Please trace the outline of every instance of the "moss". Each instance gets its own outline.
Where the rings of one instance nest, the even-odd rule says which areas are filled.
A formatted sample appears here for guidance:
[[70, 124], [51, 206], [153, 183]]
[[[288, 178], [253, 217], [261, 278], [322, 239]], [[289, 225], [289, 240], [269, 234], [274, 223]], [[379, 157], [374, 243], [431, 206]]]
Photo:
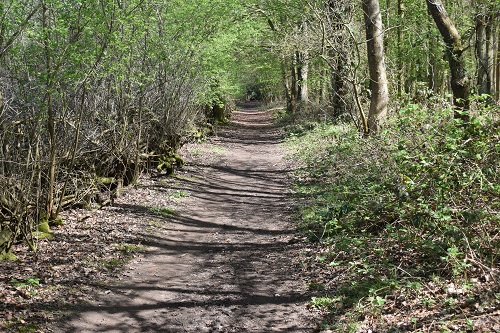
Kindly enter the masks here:
[[169, 175], [173, 174], [174, 173], [174, 169], [170, 163], [166, 160], [162, 160], [157, 167], [157, 170], [160, 171], [164, 171]]
[[184, 166], [184, 162], [183, 160], [178, 154], [174, 153], [169, 153], [168, 155], [164, 155], [159, 158], [159, 163], [157, 167], [158, 172], [159, 171], [164, 171], [169, 175], [170, 175], [174, 174], [174, 170], [175, 170], [174, 166], [178, 168], [182, 168]]
[[4, 260], [13, 261], [17, 260], [17, 258], [12, 252], [8, 251], [4, 251], [0, 253], [0, 261], [6, 261]]
[[117, 180], [113, 177], [100, 177], [99, 176], [98, 181], [99, 184], [108, 185], [114, 184], [116, 181]]
[[177, 167], [182, 168], [185, 164], [184, 160], [176, 153], [173, 156], [174, 160], [175, 158], [175, 162], [177, 166]]
[[55, 236], [53, 234], [49, 232], [35, 231], [31, 233], [34, 238], [41, 239], [51, 239]]
[[0, 232], [0, 245], [1, 245], [6, 243], [11, 239], [12, 233], [9, 229], [5, 229], [1, 231]]
[[63, 219], [59, 216], [54, 219], [50, 221], [49, 225], [52, 226], [61, 226], [65, 224]]
[[[51, 223], [52, 225], [52, 220], [49, 224], [49, 221], [45, 220], [41, 220], [38, 225], [37, 230], [32, 232], [32, 236], [37, 239], [49, 239], [53, 238], [52, 230], [50, 228]], [[60, 221], [56, 223], [59, 223], [63, 220], [59, 217], [54, 220], [55, 221]]]
[[39, 225], [38, 223], [37, 231], [43, 233], [51, 233], [52, 231], [50, 229], [49, 222], [45, 220], [41, 221], [40, 221]]

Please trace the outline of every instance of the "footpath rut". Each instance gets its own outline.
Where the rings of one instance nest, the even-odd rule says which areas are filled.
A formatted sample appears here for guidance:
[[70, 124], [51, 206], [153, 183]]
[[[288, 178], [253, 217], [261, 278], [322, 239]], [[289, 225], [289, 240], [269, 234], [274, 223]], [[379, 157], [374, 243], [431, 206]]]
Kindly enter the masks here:
[[[148, 240], [146, 252], [126, 267], [126, 279], [109, 285], [94, 301], [78, 309], [77, 315], [68, 318], [54, 328], [54, 332], [311, 332], [313, 324], [305, 304], [310, 298], [294, 262], [294, 252], [298, 252], [289, 218], [290, 203], [287, 198], [286, 169], [280, 144], [280, 129], [272, 125], [272, 111], [260, 111], [256, 108], [248, 107], [234, 112], [231, 124], [220, 129], [217, 136], [202, 144], [185, 146], [186, 168], [169, 184], [188, 194], [176, 210]], [[155, 183], [150, 188], [161, 193], [163, 184]]]

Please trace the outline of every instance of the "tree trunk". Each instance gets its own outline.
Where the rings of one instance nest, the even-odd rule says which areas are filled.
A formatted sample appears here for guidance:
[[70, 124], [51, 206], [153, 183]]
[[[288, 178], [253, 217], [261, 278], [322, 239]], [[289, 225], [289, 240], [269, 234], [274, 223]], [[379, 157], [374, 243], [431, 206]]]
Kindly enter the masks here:
[[55, 213], [54, 208], [55, 197], [54, 199], [55, 181], [56, 157], [56, 145], [55, 122], [52, 91], [53, 87], [52, 68], [52, 55], [49, 47], [48, 18], [48, 8], [45, 2], [42, 2], [42, 26], [44, 30], [44, 41], [46, 68], [46, 91], [44, 99], [44, 102], [47, 109], [47, 128], [49, 139], [50, 154], [49, 161], [48, 189], [46, 207], [47, 218], [52, 219], [57, 217], [52, 215]]
[[498, 35], [500, 32], [500, 27], [497, 23], [496, 27], [496, 32], [494, 35], [495, 42], [494, 43], [494, 47], [496, 54], [494, 57], [495, 61], [495, 77], [494, 82], [495, 80], [495, 86], [496, 102], [500, 104], [500, 38]]
[[498, 33], [496, 23], [495, 15], [490, 15], [488, 24], [486, 28], [487, 52], [488, 66], [487, 70], [488, 88], [489, 92], [487, 93], [492, 97], [491, 102], [494, 101], [493, 97], [495, 94], [495, 63], [496, 43], [495, 39], [498, 39]]
[[398, 0], [398, 14], [397, 37], [397, 63], [398, 67], [397, 80], [397, 93], [398, 99], [401, 99], [403, 92], [404, 83], [403, 82], [404, 72], [403, 51], [402, 53], [403, 47], [403, 31], [402, 24], [403, 26], [404, 17], [406, 9], [403, 0]]
[[351, 100], [348, 96], [349, 92], [349, 88], [347, 79], [349, 75], [349, 53], [343, 48], [339, 47], [338, 52], [331, 52], [331, 58], [334, 59], [334, 68], [332, 68], [332, 75], [331, 79], [332, 91], [332, 103], [335, 117], [339, 117], [347, 113], [352, 110], [352, 104], [350, 104]]
[[285, 94], [285, 99], [286, 101], [287, 111], [293, 112], [291, 90], [287, 75], [287, 66], [286, 59], [283, 55], [281, 58], [281, 67], [282, 81]]
[[297, 52], [298, 68], [297, 66], [298, 86], [299, 91], [298, 95], [299, 101], [308, 102], [308, 84], [307, 79], [308, 81], [309, 66], [307, 58], [307, 53], [303, 52]]
[[469, 119], [467, 111], [469, 110], [470, 82], [466, 69], [463, 55], [464, 49], [462, 45], [461, 37], [447, 13], [440, 0], [426, 0], [427, 6], [446, 45], [446, 53], [448, 60], [451, 73], [451, 86], [453, 93], [453, 100], [456, 107], [455, 117], [466, 121]]
[[290, 92], [290, 112], [295, 113], [297, 109], [297, 102], [299, 94], [298, 94], [297, 73], [297, 69], [295, 55], [292, 55], [292, 62], [290, 68], [291, 77]]
[[1, 89], [2, 91], [1, 78], [0, 81], [0, 116], [4, 115], [3, 114], [3, 106], [4, 108], [3, 99], [2, 93]]
[[350, 88], [350, 83], [355, 82], [354, 74], [355, 70], [351, 62], [350, 52], [350, 48], [354, 46], [350, 43], [348, 27], [345, 22], [351, 21], [353, 14], [353, 6], [352, 2], [344, 1], [329, 0], [327, 9], [330, 20], [330, 33], [335, 39], [329, 43], [328, 53], [331, 76], [330, 79], [331, 92], [330, 99], [333, 109], [333, 114], [335, 118], [346, 114], [354, 109], [354, 99], [347, 95], [354, 92]]
[[487, 28], [489, 24], [489, 16], [482, 14], [476, 16], [476, 46], [475, 44], [476, 51], [478, 74], [477, 80], [478, 92], [481, 94], [491, 94], [491, 78], [489, 78], [489, 70], [490, 64], [492, 65], [488, 56], [488, 42], [487, 29], [492, 30]]
[[382, 22], [379, 3], [378, 0], [363, 0], [363, 6], [366, 34], [367, 42], [368, 60], [370, 76], [371, 94], [370, 108], [368, 116], [368, 125], [370, 133], [379, 131], [381, 125], [386, 117], [389, 99], [388, 92], [388, 84], [384, 57], [383, 34]]

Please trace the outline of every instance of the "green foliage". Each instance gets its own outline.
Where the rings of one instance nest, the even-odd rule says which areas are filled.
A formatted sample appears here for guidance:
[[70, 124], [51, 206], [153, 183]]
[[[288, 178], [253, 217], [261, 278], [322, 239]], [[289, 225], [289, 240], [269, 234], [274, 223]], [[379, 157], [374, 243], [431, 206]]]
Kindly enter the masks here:
[[178, 199], [186, 197], [189, 197], [190, 195], [187, 191], [181, 190], [177, 190], [177, 191], [169, 195], [170, 198], [174, 198]]
[[6, 243], [11, 239], [12, 235], [12, 231], [9, 230], [11, 229], [4, 229], [0, 231], [0, 245], [2, 245]]
[[113, 259], [103, 260], [99, 260], [97, 263], [97, 268], [101, 270], [102, 271], [114, 271], [120, 268], [125, 264], [126, 260], [123, 258], [111, 258]]
[[[36, 241], [42, 239], [50, 239], [54, 237], [54, 236], [51, 229], [50, 230], [50, 225], [49, 221], [45, 218], [44, 219], [40, 221], [36, 230], [31, 233], [33, 239], [27, 239], [26, 241], [28, 244], [32, 249], [34, 252], [36, 249]], [[63, 220], [59, 217], [54, 220], [55, 221], [61, 221]], [[53, 224], [56, 225], [58, 224]]]
[[0, 261], [5, 261], [3, 260], [9, 261], [13, 261], [17, 260], [17, 256], [15, 255], [10, 251], [3, 251], [1, 252], [0, 253]]
[[313, 297], [310, 303], [313, 307], [320, 308], [331, 309], [338, 305], [340, 301], [340, 298], [320, 297]]
[[33, 296], [37, 294], [36, 288], [40, 285], [40, 279], [38, 278], [24, 278], [23, 280], [11, 279], [10, 284], [17, 290], [23, 291], [26, 295], [30, 295]]
[[181, 168], [185, 165], [183, 160], [178, 154], [174, 153], [169, 153], [171, 154], [160, 156], [157, 168], [158, 171], [165, 171], [168, 175], [172, 175], [174, 172], [176, 167], [177, 168]]
[[143, 252], [145, 249], [145, 247], [139, 244], [129, 244], [125, 243], [123, 244], [119, 244], [115, 246], [115, 249], [124, 253], [128, 254], [132, 253], [136, 253]]
[[43, 221], [38, 225], [37, 230], [40, 232], [47, 233], [51, 233], [50, 227], [48, 221]]
[[12, 285], [16, 288], [32, 288], [38, 286], [40, 283], [40, 279], [38, 278], [25, 278], [21, 281], [17, 280], [18, 279], [13, 279], [10, 281]]
[[[0, 4], [0, 44], [2, 108], [0, 114], [1, 131], [0, 144], [14, 148], [0, 155], [0, 171], [7, 181], [2, 183], [2, 190], [15, 196], [8, 203], [6, 220], [19, 221], [20, 226], [12, 226], [8, 241], [0, 240], [7, 252], [20, 234], [30, 239], [34, 230], [38, 238], [49, 233], [36, 230], [43, 211], [32, 212], [32, 207], [46, 207], [51, 210], [58, 209], [59, 194], [64, 197], [62, 208], [88, 200], [104, 187], [113, 188], [133, 182], [148, 163], [144, 157], [164, 155], [157, 165], [159, 169], [171, 173], [185, 163], [175, 152], [191, 133], [196, 133], [208, 123], [202, 108], [207, 101], [228, 104], [231, 95], [238, 91], [237, 61], [234, 56], [236, 48], [249, 42], [244, 27], [252, 22], [243, 18], [239, 1], [180, 1], [156, 2], [151, 0], [111, 1], [73, 1], [51, 0], [36, 2], [21, 0], [6, 0]], [[210, 82], [214, 77], [220, 83], [217, 92], [210, 91]], [[114, 179], [108, 184], [96, 183], [96, 179]], [[2, 219], [1, 233], [5, 230]], [[46, 213], [54, 216], [54, 210]]]
[[[386, 295], [414, 295], [423, 307], [450, 306], [450, 302], [426, 292], [429, 283], [469, 284], [471, 279], [482, 277], [484, 268], [498, 266], [500, 244], [496, 236], [500, 219], [498, 212], [500, 193], [500, 149], [499, 122], [493, 118], [496, 111], [484, 110], [473, 116], [469, 124], [453, 120], [453, 109], [429, 109], [416, 105], [403, 107], [381, 134], [367, 138], [361, 137], [355, 128], [343, 125], [320, 124], [308, 130], [301, 129], [301, 136], [290, 135], [289, 146], [296, 166], [294, 191], [302, 205], [297, 212], [300, 226], [311, 242], [320, 242], [325, 252], [315, 260], [336, 275], [342, 276], [341, 281], [326, 292], [333, 297], [343, 297], [347, 306], [353, 307], [359, 303], [368, 305], [360, 312], [373, 311], [374, 316], [382, 308], [393, 306], [394, 302]], [[351, 286], [352, 281], [361, 281], [356, 287]], [[455, 306], [467, 300], [462, 298]]]
[[148, 209], [152, 214], [157, 215], [163, 216], [164, 217], [168, 217], [173, 215], [177, 215], [177, 213], [174, 209], [167, 207], [152, 207]]
[[13, 332], [24, 333], [35, 333], [40, 331], [39, 329], [39, 325], [38, 325], [31, 323], [26, 323], [25, 318], [23, 317], [14, 317], [14, 318], [5, 322], [5, 327], [11, 331]]

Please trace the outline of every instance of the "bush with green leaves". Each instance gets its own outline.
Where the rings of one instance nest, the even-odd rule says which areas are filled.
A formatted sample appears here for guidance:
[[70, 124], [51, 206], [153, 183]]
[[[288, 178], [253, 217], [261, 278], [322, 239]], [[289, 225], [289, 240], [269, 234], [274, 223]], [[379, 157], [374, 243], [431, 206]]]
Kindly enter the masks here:
[[431, 262], [447, 254], [449, 248], [459, 248], [461, 253], [469, 253], [468, 257], [492, 265], [497, 261], [498, 240], [494, 241], [494, 233], [500, 217], [498, 211], [500, 188], [500, 157], [499, 124], [486, 115], [479, 115], [472, 118], [470, 124], [465, 125], [454, 119], [452, 110], [427, 110], [415, 105], [409, 105], [399, 111], [397, 116], [381, 135], [364, 138], [356, 130], [345, 125], [319, 126], [300, 138], [292, 140], [299, 147], [295, 155], [308, 167], [297, 171], [298, 193], [311, 198], [301, 211], [303, 225], [312, 239], [326, 241], [342, 233], [387, 236], [395, 233], [411, 247], [425, 252]]
[[[397, 290], [415, 296], [426, 288], [411, 289], [404, 286], [418, 282], [420, 286], [439, 281], [446, 283], [469, 284], [473, 281], [488, 281], [498, 264], [500, 244], [498, 235], [500, 195], [500, 122], [494, 118], [495, 110], [482, 110], [475, 113], [467, 125], [453, 119], [453, 110], [448, 107], [424, 107], [416, 105], [407, 105], [396, 113], [382, 132], [370, 137], [363, 137], [354, 126], [320, 124], [308, 131], [301, 130], [300, 136], [290, 133], [288, 142], [296, 168], [294, 192], [301, 202], [297, 212], [299, 225], [311, 242], [319, 242], [320, 262], [329, 272], [323, 283], [328, 287], [325, 292], [332, 297], [344, 297], [352, 307], [364, 304], [375, 311], [373, 299], [378, 307], [385, 306], [385, 296]], [[430, 303], [426, 306], [440, 306], [444, 302]], [[369, 290], [381, 290], [370, 294]], [[392, 301], [387, 307], [394, 306]]]

